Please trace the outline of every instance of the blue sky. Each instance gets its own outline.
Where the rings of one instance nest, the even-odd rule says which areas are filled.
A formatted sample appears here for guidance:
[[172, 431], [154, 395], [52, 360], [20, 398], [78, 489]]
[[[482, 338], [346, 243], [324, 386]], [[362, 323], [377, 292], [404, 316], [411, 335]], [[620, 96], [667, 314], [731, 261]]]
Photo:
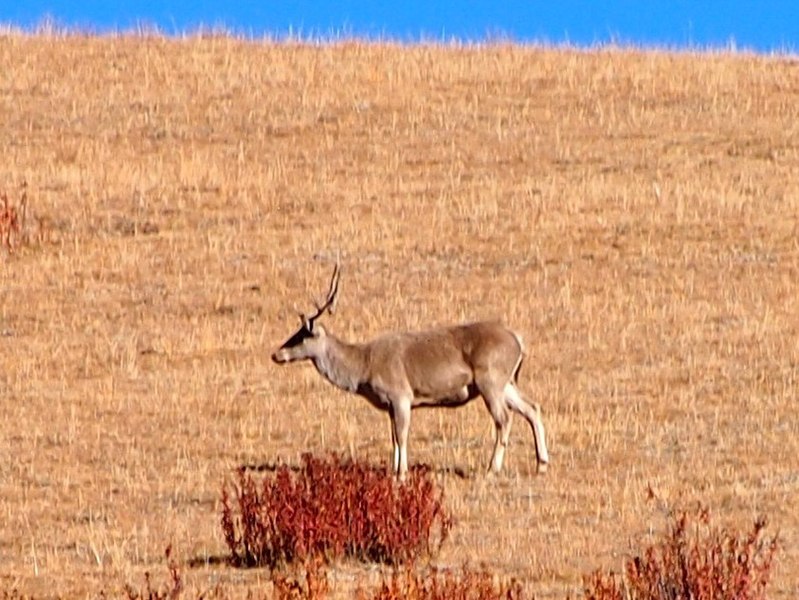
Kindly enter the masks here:
[[140, 25], [155, 26], [166, 34], [192, 33], [202, 26], [220, 26], [247, 37], [283, 37], [292, 32], [302, 37], [320, 38], [350, 36], [415, 41], [420, 39], [477, 41], [505, 38], [520, 42], [566, 43], [581, 46], [614, 43], [651, 47], [726, 48], [732, 46], [742, 50], [796, 53], [799, 48], [799, 1], [662, 1], [598, 0], [594, 2], [570, 0], [527, 1], [509, 0], [454, 1], [396, 0], [389, 2], [354, 0], [323, 2], [316, 0], [263, 0], [258, 2], [203, 0], [132, 0], [127, 2], [100, 0], [0, 0], [0, 22], [32, 29], [47, 17], [60, 26], [98, 32], [136, 29]]

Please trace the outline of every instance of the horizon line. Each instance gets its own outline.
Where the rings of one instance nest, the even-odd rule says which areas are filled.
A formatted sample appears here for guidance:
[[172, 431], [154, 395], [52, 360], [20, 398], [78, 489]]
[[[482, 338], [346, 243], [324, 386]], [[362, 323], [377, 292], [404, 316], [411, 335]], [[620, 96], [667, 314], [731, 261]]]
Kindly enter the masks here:
[[265, 30], [258, 32], [221, 23], [211, 24], [202, 23], [180, 30], [176, 28], [171, 32], [156, 22], [144, 19], [126, 27], [71, 24], [63, 24], [46, 14], [38, 23], [28, 26], [0, 20], [0, 36], [17, 35], [32, 37], [91, 37], [102, 38], [125, 37], [158, 37], [174, 40], [210, 37], [224, 37], [234, 40], [248, 42], [289, 43], [313, 45], [330, 45], [349, 42], [359, 42], [369, 45], [394, 45], [412, 47], [437, 46], [444, 47], [449, 46], [470, 48], [511, 46], [523, 48], [584, 51], [615, 50], [678, 54], [727, 54], [737, 56], [758, 56], [766, 58], [797, 58], [797, 49], [785, 46], [765, 50], [750, 46], [739, 46], [733, 35], [723, 44], [688, 42], [684, 44], [669, 42], [644, 42], [624, 39], [611, 35], [605, 40], [583, 42], [566, 39], [558, 41], [540, 37], [523, 38], [496, 28], [482, 37], [469, 37], [421, 32], [417, 35], [394, 35], [387, 32], [375, 34], [354, 31], [347, 27], [325, 33], [311, 31], [305, 32], [300, 28], [290, 27], [286, 30]]

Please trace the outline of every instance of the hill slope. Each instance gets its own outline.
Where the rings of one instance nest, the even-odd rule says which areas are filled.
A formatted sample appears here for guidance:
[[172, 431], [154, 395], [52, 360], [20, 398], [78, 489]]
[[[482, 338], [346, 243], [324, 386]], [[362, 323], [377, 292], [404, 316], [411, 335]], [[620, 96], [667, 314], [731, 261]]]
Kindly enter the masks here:
[[[483, 407], [414, 413], [409, 458], [438, 467], [458, 524], [439, 564], [477, 563], [520, 579], [541, 598], [580, 590], [581, 576], [594, 568], [615, 568], [662, 526], [664, 510], [701, 500], [725, 523], [742, 527], [765, 513], [784, 540], [772, 596], [791, 599], [799, 589], [799, 417], [797, 413], [799, 283], [799, 65], [789, 60], [727, 55], [674, 55], [617, 50], [586, 52], [505, 46], [475, 48], [374, 45], [273, 45], [216, 37], [201, 39], [0, 36], [0, 189], [14, 206], [28, 194], [28, 239], [12, 254], [0, 253], [0, 444], [7, 459], [0, 464], [0, 586], [38, 595], [91, 595], [141, 581], [142, 572], [163, 570], [163, 550], [170, 542], [183, 565], [225, 555], [218, 519], [219, 488], [236, 466], [297, 462], [304, 451], [338, 450], [378, 464], [389, 459], [388, 419], [362, 401], [327, 387], [309, 367], [276, 368], [267, 356], [297, 326], [291, 304], [303, 309], [326, 285], [330, 264], [312, 260], [340, 250], [344, 267], [339, 313], [327, 325], [345, 338], [361, 340], [384, 331], [499, 316], [525, 335], [528, 351], [521, 387], [544, 408], [553, 462], [549, 475], [536, 477], [531, 433], [517, 422], [503, 478], [483, 478], [494, 431]], [[231, 570], [211, 563], [185, 572], [188, 588], [202, 590], [219, 583], [237, 595], [264, 584], [265, 572]], [[342, 565], [334, 586], [342, 597], [374, 572]]]

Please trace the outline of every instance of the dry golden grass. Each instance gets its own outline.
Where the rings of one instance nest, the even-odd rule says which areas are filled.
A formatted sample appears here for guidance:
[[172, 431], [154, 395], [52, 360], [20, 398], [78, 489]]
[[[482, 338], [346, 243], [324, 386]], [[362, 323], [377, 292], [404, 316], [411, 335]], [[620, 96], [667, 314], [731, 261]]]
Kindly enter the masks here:
[[[799, 423], [796, 398], [799, 375], [799, 63], [786, 58], [649, 53], [612, 49], [589, 52], [500, 46], [473, 48], [336, 43], [319, 45], [255, 43], [225, 38], [30, 36], [9, 32], [0, 38], [0, 189], [13, 198], [26, 181], [30, 212], [45, 224], [46, 239], [0, 255], [0, 516], [0, 587], [41, 596], [119, 595], [125, 583], [140, 587], [145, 570], [166, 578], [164, 548], [171, 543], [190, 593], [219, 586], [232, 596], [268, 590], [267, 572], [226, 568], [218, 507], [221, 484], [240, 464], [298, 463], [301, 452], [335, 450], [378, 464], [390, 459], [388, 419], [362, 401], [327, 386], [309, 366], [275, 367], [268, 353], [297, 326], [291, 303], [304, 306], [325, 287], [331, 264], [312, 258], [340, 250], [344, 269], [339, 313], [327, 325], [346, 339], [365, 339], [381, 331], [499, 316], [525, 335], [529, 352], [521, 387], [544, 407], [553, 461], [549, 475], [536, 477], [531, 433], [517, 418], [503, 477], [484, 478], [493, 436], [492, 422], [479, 402], [459, 410], [415, 412], [411, 431], [410, 460], [436, 465], [457, 525], [438, 565], [484, 564], [546, 599], [580, 591], [582, 575], [596, 568], [616, 568], [662, 528], [665, 508], [701, 500], [722, 523], [748, 528], [756, 514], [766, 514], [783, 539], [772, 596], [791, 599], [799, 593]], [[371, 567], [347, 564], [333, 571], [332, 588], [341, 597], [378, 576]]]

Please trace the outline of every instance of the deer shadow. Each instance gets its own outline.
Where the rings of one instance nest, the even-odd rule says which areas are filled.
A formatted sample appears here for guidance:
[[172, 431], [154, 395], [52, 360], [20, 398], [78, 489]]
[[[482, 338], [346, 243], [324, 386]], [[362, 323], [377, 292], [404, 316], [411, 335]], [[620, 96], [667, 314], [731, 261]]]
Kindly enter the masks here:
[[[297, 473], [302, 472], [304, 466], [297, 464], [292, 464], [279, 461], [272, 461], [261, 463], [246, 463], [239, 466], [236, 470], [241, 472], [272, 473], [276, 472], [280, 469], [286, 469], [293, 473]], [[433, 466], [427, 463], [419, 463], [412, 466], [411, 470], [418, 469], [439, 476], [453, 476], [463, 480], [474, 479], [476, 474], [468, 472], [465, 468], [457, 466]]]

